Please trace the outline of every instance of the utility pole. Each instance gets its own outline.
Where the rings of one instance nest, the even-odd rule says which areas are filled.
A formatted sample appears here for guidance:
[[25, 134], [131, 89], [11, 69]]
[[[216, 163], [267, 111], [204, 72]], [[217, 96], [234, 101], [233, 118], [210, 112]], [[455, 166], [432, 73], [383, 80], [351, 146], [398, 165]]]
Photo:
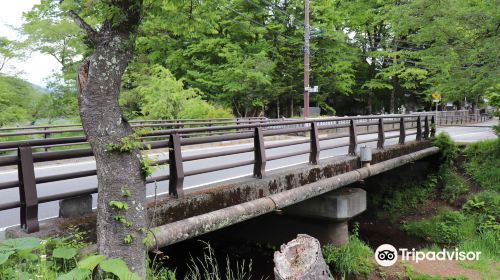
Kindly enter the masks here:
[[310, 52], [309, 42], [310, 36], [309, 13], [309, 0], [304, 0], [304, 108], [303, 112], [304, 118], [309, 117], [309, 80], [310, 64], [309, 60]]

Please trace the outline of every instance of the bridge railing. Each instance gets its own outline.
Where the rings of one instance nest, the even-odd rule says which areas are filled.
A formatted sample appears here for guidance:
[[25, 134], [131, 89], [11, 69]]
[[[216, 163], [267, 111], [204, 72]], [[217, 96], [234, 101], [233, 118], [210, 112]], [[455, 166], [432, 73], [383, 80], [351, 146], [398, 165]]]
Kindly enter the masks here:
[[[169, 181], [169, 195], [179, 198], [184, 197], [184, 181], [185, 177], [249, 165], [253, 165], [253, 175], [257, 178], [265, 178], [267, 162], [300, 155], [309, 154], [309, 161], [312, 165], [318, 163], [321, 152], [346, 146], [349, 154], [354, 155], [359, 144], [377, 142], [377, 148], [384, 149], [386, 139], [398, 138], [398, 144], [404, 144], [408, 136], [415, 135], [416, 142], [431, 137], [435, 134], [434, 116], [392, 115], [384, 116], [329, 118], [318, 120], [299, 120], [275, 122], [252, 122], [245, 124], [158, 130], [148, 133], [147, 137], [154, 137], [161, 140], [144, 141], [144, 148], [157, 149], [168, 148], [168, 159], [156, 160], [157, 165], [168, 165], [169, 173], [147, 178], [147, 183]], [[43, 196], [38, 196], [37, 185], [53, 182], [97, 175], [96, 169], [45, 176], [35, 176], [35, 163], [92, 156], [92, 150], [88, 148], [42, 152], [34, 152], [35, 149], [48, 145], [80, 143], [86, 141], [83, 136], [39, 139], [0, 143], [0, 149], [16, 149], [18, 154], [12, 155], [0, 156], [0, 166], [17, 166], [18, 179], [0, 183], [0, 190], [19, 188], [19, 201], [0, 203], [0, 211], [19, 207], [21, 227], [27, 232], [38, 232], [38, 204], [97, 193], [97, 187]], [[191, 155], [182, 155], [182, 148], [187, 146], [229, 141], [246, 140], [254, 144], [248, 147], [234, 147], [227, 150]], [[183, 170], [186, 162], [208, 159], [245, 153], [253, 153], [253, 157], [245, 160], [191, 170]], [[269, 150], [302, 144], [309, 144], [308, 148], [280, 154], [268, 155]], [[295, 139], [270, 143], [266, 143], [266, 138], [279, 135], [300, 135], [304, 136]], [[368, 139], [358, 140], [358, 136], [373, 134], [377, 136]], [[334, 139], [345, 139], [340, 143], [325, 143]], [[201, 133], [220, 133], [215, 135], [195, 136]]]
[[[137, 128], [165, 129], [166, 128], [174, 129], [188, 127], [207, 127], [218, 126], [247, 124], [267, 122], [269, 120], [264, 117], [248, 117], [246, 118], [226, 118], [204, 119], [189, 119], [167, 120], [142, 120], [130, 121], [132, 127]], [[80, 124], [67, 124], [65, 125], [24, 126], [18, 127], [4, 127], [0, 128], [0, 140], [15, 137], [26, 137], [22, 140], [39, 139], [47, 139], [53, 137], [61, 138], [71, 136], [84, 136], [83, 130]], [[80, 142], [56, 143], [50, 145], [40, 146], [37, 148], [47, 151], [51, 148], [69, 146], [74, 147], [85, 145], [87, 141], [78, 141]], [[16, 151], [16, 148], [0, 148], [0, 152]], [[15, 143], [17, 141], [3, 141], [6, 142], [11, 142]], [[207, 133], [212, 135], [212, 132]]]

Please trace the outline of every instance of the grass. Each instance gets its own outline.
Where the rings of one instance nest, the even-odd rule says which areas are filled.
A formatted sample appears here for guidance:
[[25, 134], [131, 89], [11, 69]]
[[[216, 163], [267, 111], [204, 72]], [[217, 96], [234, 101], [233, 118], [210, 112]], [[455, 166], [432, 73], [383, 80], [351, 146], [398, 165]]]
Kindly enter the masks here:
[[430, 219], [406, 221], [402, 225], [403, 229], [411, 235], [416, 236], [429, 241], [440, 244], [453, 245], [459, 244], [462, 241], [473, 236], [476, 228], [474, 224], [462, 213], [458, 211], [454, 211], [447, 209], [441, 209], [437, 215], [430, 218]]
[[200, 279], [209, 280], [221, 280], [225, 279], [238, 280], [250, 280], [252, 276], [252, 263], [250, 260], [247, 264], [244, 260], [240, 263], [232, 264], [227, 256], [225, 266], [226, 267], [221, 267], [218, 262], [213, 249], [208, 242], [206, 243], [205, 251], [202, 257], [198, 258], [191, 258], [191, 262], [188, 266], [188, 271], [184, 279], [187, 280], [196, 280]]
[[439, 180], [442, 186], [441, 198], [451, 203], [455, 202], [458, 197], [462, 194], [469, 192], [469, 187], [465, 179], [457, 174], [455, 170], [450, 167], [445, 166], [441, 168], [439, 175]]
[[382, 216], [389, 216], [389, 219], [396, 220], [401, 215], [418, 208], [418, 206], [434, 196], [438, 183], [438, 176], [435, 174], [431, 174], [425, 178], [412, 178], [409, 180], [405, 180], [401, 179], [390, 182], [384, 186], [385, 187], [370, 197], [370, 202], [374, 204], [374, 208], [384, 210], [376, 213], [383, 218]]
[[500, 139], [498, 139], [478, 142], [468, 145], [464, 152], [467, 158], [465, 166], [466, 172], [475, 179], [477, 183], [486, 189], [500, 192]]
[[322, 249], [324, 258], [326, 262], [330, 267], [333, 274], [341, 275], [343, 279], [348, 275], [363, 275], [365, 276], [369, 274], [373, 271], [374, 267], [372, 260], [374, 252], [363, 241], [359, 239], [357, 231], [356, 229], [349, 237], [348, 243], [339, 247], [334, 245], [325, 245]]
[[[467, 146], [464, 151], [466, 158], [464, 165], [466, 172], [485, 190], [470, 197], [458, 211], [442, 210], [435, 216], [428, 219], [403, 222], [403, 228], [410, 234], [438, 243], [429, 250], [439, 250], [440, 246], [444, 245], [456, 247], [460, 251], [466, 251], [481, 252], [480, 260], [471, 262], [459, 262], [462, 267], [476, 270], [481, 273], [483, 279], [498, 279], [500, 268], [498, 264], [500, 258], [500, 139], [495, 139], [474, 143]], [[452, 165], [448, 165], [441, 175], [443, 181], [448, 184], [443, 188], [442, 198], [452, 201], [461, 193], [467, 192], [463, 185], [467, 183], [452, 169]], [[436, 279], [418, 275], [412, 278], [410, 274], [410, 279]]]

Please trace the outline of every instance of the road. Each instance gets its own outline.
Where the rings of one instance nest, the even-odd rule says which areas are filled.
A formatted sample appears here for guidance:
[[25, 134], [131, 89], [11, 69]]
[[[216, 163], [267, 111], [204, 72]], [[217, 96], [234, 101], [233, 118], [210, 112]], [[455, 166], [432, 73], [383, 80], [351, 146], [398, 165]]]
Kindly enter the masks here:
[[[185, 189], [190, 189], [238, 177], [251, 176], [252, 172], [252, 165], [246, 166], [186, 177], [184, 183]], [[87, 189], [97, 185], [96, 176], [81, 178], [37, 185], [38, 195], [43, 196], [73, 190]], [[492, 138], [496, 138], [490, 127], [450, 127], [438, 128], [438, 131], [447, 131], [455, 141], [469, 142]], [[71, 172], [95, 169], [95, 162], [91, 160], [84, 160], [76, 162], [64, 162], [53, 165], [35, 166], [35, 176], [43, 176]], [[207, 167], [248, 160], [253, 158], [253, 152], [187, 162], [184, 165], [184, 170], [188, 171]], [[308, 161], [308, 154], [268, 162], [265, 170], [272, 170], [303, 163]], [[0, 231], [6, 227], [19, 224], [19, 209], [12, 209], [0, 212]], [[245, 147], [252, 144], [241, 144], [229, 146], [183, 150], [183, 156], [208, 153]], [[58, 202], [39, 204], [39, 218], [44, 219], [58, 215]], [[303, 144], [266, 150], [267, 156], [282, 154], [309, 148], [309, 144]], [[18, 189], [0, 190], [1, 202], [7, 202], [15, 201], [19, 199]], [[347, 154], [347, 147], [322, 151], [319, 158], [325, 158]], [[17, 180], [17, 169], [0, 171], [0, 182], [13, 180]], [[157, 183], [156, 191], [158, 195], [168, 192], [168, 180]], [[329, 145], [349, 142], [347, 137], [325, 141], [321, 141], [320, 145]], [[168, 174], [168, 167], [161, 167], [154, 172], [154, 176]], [[147, 189], [148, 196], [154, 197], [155, 189], [155, 184], [148, 184]], [[376, 138], [376, 134], [358, 136], [358, 141]], [[386, 145], [397, 144], [398, 138], [386, 140]], [[164, 159], [166, 154], [156, 154], [154, 159]], [[375, 148], [377, 142], [362, 144]], [[415, 135], [405, 137], [407, 141], [415, 140]], [[399, 132], [388, 132], [385, 137], [395, 135]], [[94, 208], [96, 203], [96, 195], [94, 195]]]

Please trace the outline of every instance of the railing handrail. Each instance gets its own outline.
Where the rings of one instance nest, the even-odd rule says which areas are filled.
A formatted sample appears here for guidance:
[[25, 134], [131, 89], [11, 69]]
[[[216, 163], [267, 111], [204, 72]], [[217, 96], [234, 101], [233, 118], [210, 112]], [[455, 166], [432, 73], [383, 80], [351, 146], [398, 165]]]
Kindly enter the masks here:
[[[239, 118], [211, 118], [205, 119], [201, 118], [197, 119], [193, 118], [194, 119], [182, 119], [148, 120], [131, 120], [128, 122], [133, 124], [137, 123], [169, 123], [171, 124], [178, 123], [182, 124], [184, 122], [204, 122], [208, 123], [212, 121], [217, 121], [246, 120], [261, 120], [268, 119], [265, 117], [243, 117]], [[65, 124], [43, 125], [20, 126], [6, 127], [0, 127], [0, 131], [13, 130], [20, 130], [43, 129], [51, 128], [68, 127], [80, 127], [83, 125], [75, 123], [76, 124]]]

